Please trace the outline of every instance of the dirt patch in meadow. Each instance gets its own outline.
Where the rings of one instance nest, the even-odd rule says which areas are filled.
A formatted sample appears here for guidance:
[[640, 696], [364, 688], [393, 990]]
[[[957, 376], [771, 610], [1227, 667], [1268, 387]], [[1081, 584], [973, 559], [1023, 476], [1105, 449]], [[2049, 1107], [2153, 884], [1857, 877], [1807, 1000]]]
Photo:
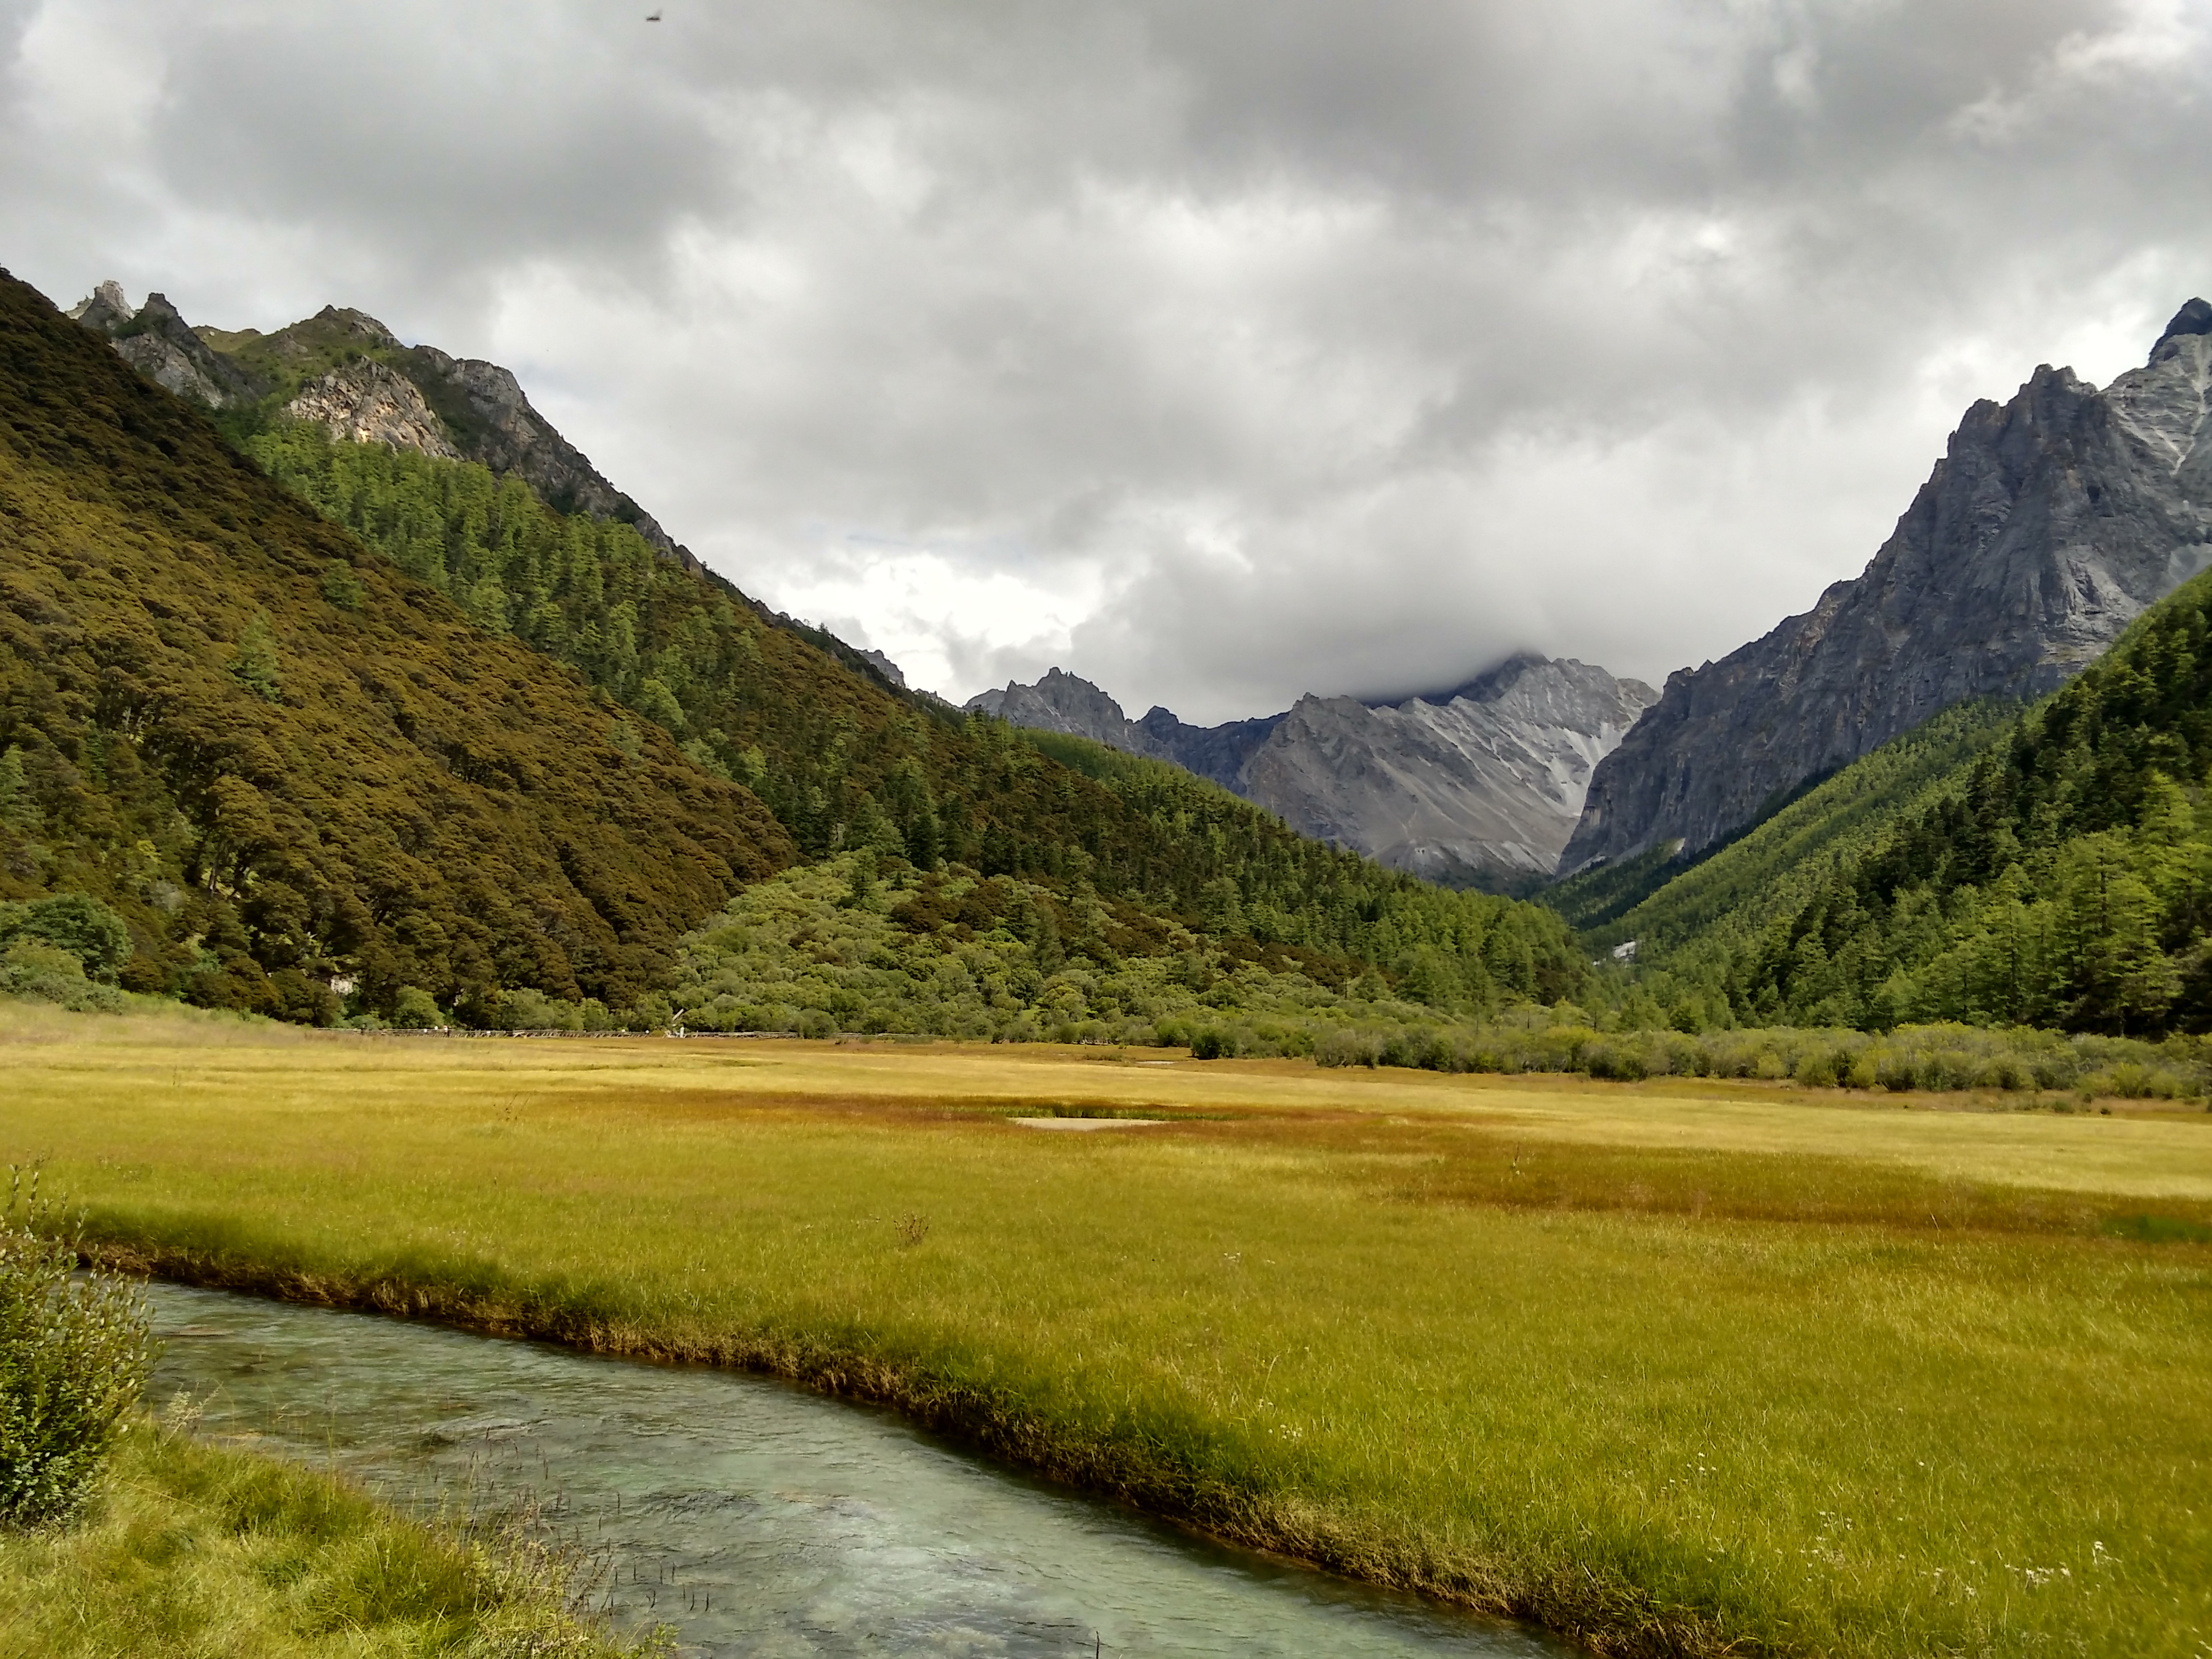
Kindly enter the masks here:
[[994, 1095], [969, 1097], [657, 1088], [643, 1093], [615, 1088], [545, 1098], [549, 1109], [710, 1123], [765, 1121], [949, 1132], [1006, 1126], [1074, 1131], [1143, 1124], [1146, 1142], [1198, 1140], [1243, 1150], [1261, 1146], [1304, 1156], [1310, 1180], [1361, 1189], [1384, 1201], [1536, 1211], [1613, 1212], [1767, 1223], [1879, 1226], [1918, 1233], [2045, 1234], [2171, 1245], [2212, 1244], [2212, 1202], [1948, 1179], [1886, 1158], [1686, 1146], [1615, 1145], [1560, 1138], [1542, 1122], [1522, 1121], [1510, 1112], [1437, 1115], [1337, 1107], [1187, 1106]]

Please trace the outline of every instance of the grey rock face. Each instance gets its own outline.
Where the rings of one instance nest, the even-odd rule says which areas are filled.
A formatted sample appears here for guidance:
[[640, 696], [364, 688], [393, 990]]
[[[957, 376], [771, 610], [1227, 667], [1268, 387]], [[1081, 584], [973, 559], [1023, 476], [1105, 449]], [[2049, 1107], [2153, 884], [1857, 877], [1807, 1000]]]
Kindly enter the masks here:
[[1574, 660], [1522, 656], [1454, 692], [1374, 708], [1348, 697], [1302, 699], [1243, 765], [1243, 793], [1305, 832], [1427, 878], [1454, 882], [1552, 873], [1580, 814], [1591, 771], [1620, 741], [1656, 695], [1650, 687]]
[[513, 373], [485, 360], [456, 359], [432, 347], [418, 346], [406, 351], [399, 365], [437, 410], [460, 454], [502, 476], [513, 471], [525, 479], [544, 501], [562, 512], [576, 512], [630, 524], [653, 546], [696, 569], [696, 561], [631, 498], [617, 489], [532, 405]]
[[[427, 346], [407, 347], [379, 320], [358, 310], [334, 307], [258, 341], [258, 349], [306, 368], [327, 359], [333, 343], [349, 359], [303, 387], [285, 412], [324, 422], [336, 435], [395, 444], [441, 458], [477, 461], [499, 475], [516, 473], [556, 509], [629, 523], [664, 555], [696, 571], [699, 562], [631, 498], [616, 488], [532, 405], [514, 374], [496, 364], [456, 357]], [[117, 348], [143, 373], [173, 392], [214, 407], [262, 397], [270, 391], [230, 356], [209, 346], [157, 293], [133, 316], [118, 285], [110, 280], [70, 313], [82, 324], [115, 337]]]
[[110, 336], [116, 350], [143, 374], [177, 395], [216, 408], [259, 397], [267, 388], [208, 346], [161, 293], [151, 294], [135, 313], [130, 310], [118, 284], [111, 280], [98, 284], [94, 295], [69, 313], [83, 325]]
[[285, 414], [294, 419], [321, 422], [337, 440], [384, 443], [441, 459], [459, 459], [459, 453], [413, 383], [381, 362], [363, 359], [337, 367], [307, 386], [285, 406]]
[[114, 349], [144, 375], [177, 395], [218, 409], [228, 401], [221, 386], [188, 353], [160, 335], [148, 332], [116, 340]]
[[1210, 728], [1190, 727], [1161, 708], [1133, 723], [1103, 690], [1055, 668], [1036, 684], [983, 693], [968, 705], [1031, 727], [1071, 732], [1184, 766], [1276, 812], [1296, 830], [1433, 879], [1468, 883], [1550, 873], [1576, 823], [1593, 766], [1613, 748], [1656, 695], [1649, 687], [1578, 662], [1522, 656], [1451, 692], [1382, 705], [1309, 695], [1285, 714]]
[[1659, 701], [1617, 750], [1600, 763], [1560, 868], [1570, 872], [1678, 837], [1694, 853], [1753, 820], [1767, 803], [1880, 745], [1951, 704], [1981, 697], [2033, 698], [2052, 689], [2100, 653], [2142, 610], [2212, 560], [2212, 308], [2198, 299], [2182, 309], [2142, 368], [2100, 391], [2065, 370], [2041, 367], [2008, 404], [1981, 401], [1969, 410], [1928, 481], [1860, 578], [1832, 585], [1813, 608], [1718, 662], [1672, 674]]
[[1006, 688], [985, 691], [970, 699], [963, 707], [994, 715], [1017, 726], [1085, 737], [1130, 752], [1158, 756], [1158, 748], [1127, 720], [1117, 702], [1095, 684], [1054, 667], [1032, 686], [1010, 682]]
[[1134, 725], [1145, 741], [1154, 745], [1152, 752], [1237, 793], [1244, 791], [1244, 767], [1288, 715], [1282, 713], [1202, 728], [1187, 725], [1164, 707], [1156, 706]]
[[1128, 720], [1118, 702], [1095, 684], [1054, 667], [1032, 686], [1016, 683], [973, 696], [963, 707], [996, 715], [1020, 726], [1076, 734], [1130, 752], [1170, 762], [1241, 793], [1244, 763], [1285, 716], [1279, 714], [1206, 727], [1188, 726], [1164, 707], [1154, 707], [1139, 721]]
[[859, 650], [857, 653], [876, 669], [889, 683], [901, 690], [908, 689], [906, 678], [903, 672], [895, 662], [881, 651], [874, 649]]
[[137, 312], [129, 302], [118, 282], [110, 278], [97, 284], [93, 294], [65, 313], [87, 327], [111, 334], [131, 321]]

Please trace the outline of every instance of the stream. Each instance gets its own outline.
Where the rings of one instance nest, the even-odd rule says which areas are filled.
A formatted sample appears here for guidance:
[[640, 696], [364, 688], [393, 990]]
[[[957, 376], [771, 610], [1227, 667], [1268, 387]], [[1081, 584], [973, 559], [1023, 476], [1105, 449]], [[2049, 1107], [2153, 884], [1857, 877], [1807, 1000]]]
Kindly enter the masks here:
[[340, 1471], [411, 1510], [526, 1502], [605, 1567], [604, 1600], [618, 1630], [669, 1626], [682, 1654], [783, 1659], [836, 1656], [1273, 1656], [1379, 1659], [1449, 1655], [1558, 1659], [1570, 1650], [1529, 1632], [1218, 1545], [1110, 1505], [996, 1468], [879, 1411], [739, 1373], [635, 1364], [393, 1320], [158, 1284], [147, 1286], [165, 1346], [148, 1403], [187, 1393], [204, 1404], [203, 1433], [254, 1437], [267, 1449]]

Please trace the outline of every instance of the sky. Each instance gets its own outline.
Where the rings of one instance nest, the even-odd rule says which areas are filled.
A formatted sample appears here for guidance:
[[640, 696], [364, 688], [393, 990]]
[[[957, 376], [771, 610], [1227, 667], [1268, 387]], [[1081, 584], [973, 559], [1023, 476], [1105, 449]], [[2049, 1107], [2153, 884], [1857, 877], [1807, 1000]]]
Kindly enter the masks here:
[[915, 684], [956, 698], [1059, 665], [1099, 682], [1135, 714], [1158, 702], [1204, 722], [1279, 710], [1305, 691], [1383, 697], [1455, 685], [1517, 649], [1574, 656], [1650, 680], [1728, 653], [1864, 568], [1976, 398], [2006, 398], [2043, 362], [2102, 382], [2141, 362], [2169, 314], [2212, 278], [2212, 0], [1390, 0], [1015, 3], [342, 0], [0, 0], [0, 264], [67, 307], [105, 278], [167, 295], [191, 322], [272, 329], [334, 302], [372, 313], [403, 337], [510, 366], [542, 411], [680, 540], [755, 596], [893, 657]]

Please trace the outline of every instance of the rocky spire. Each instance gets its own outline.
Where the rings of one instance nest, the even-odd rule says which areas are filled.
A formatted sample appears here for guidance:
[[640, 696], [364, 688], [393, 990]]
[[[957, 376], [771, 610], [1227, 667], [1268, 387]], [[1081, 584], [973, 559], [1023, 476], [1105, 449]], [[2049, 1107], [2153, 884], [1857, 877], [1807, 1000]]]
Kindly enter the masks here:
[[68, 316], [86, 326], [111, 334], [133, 319], [137, 310], [129, 302], [118, 282], [110, 278], [97, 284], [92, 295], [68, 312]]
[[2201, 297], [2191, 299], [2175, 313], [2153, 349], [2154, 362], [2159, 348], [2175, 337], [2212, 334], [2212, 306]]

